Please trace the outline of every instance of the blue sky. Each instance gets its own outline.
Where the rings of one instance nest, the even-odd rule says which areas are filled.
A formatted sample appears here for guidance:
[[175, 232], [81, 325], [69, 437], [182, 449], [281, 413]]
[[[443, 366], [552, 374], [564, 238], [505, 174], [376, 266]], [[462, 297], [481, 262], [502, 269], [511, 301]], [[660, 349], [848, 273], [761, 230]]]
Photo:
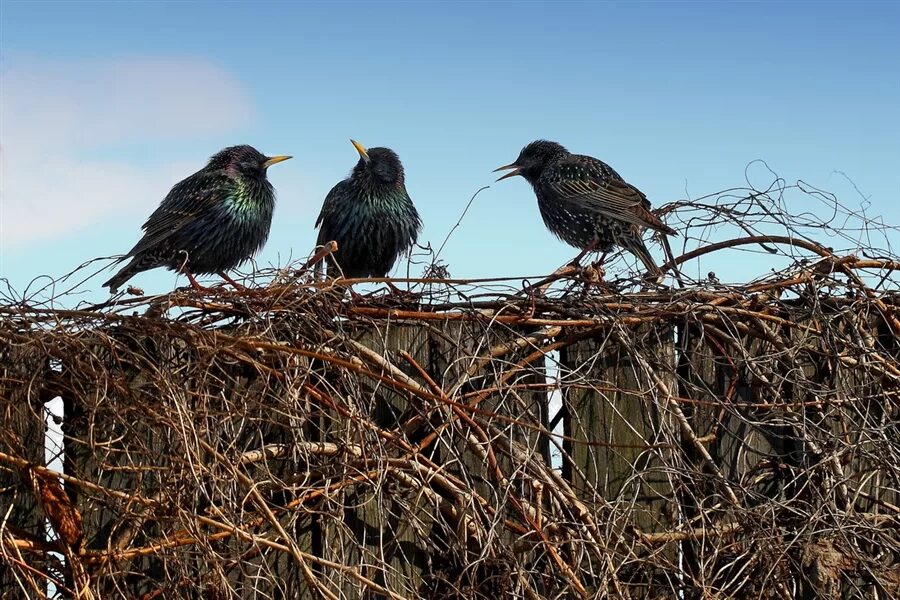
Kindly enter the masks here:
[[[0, 24], [0, 272], [20, 293], [35, 275], [62, 275], [88, 259], [126, 252], [139, 237], [141, 224], [174, 183], [203, 166], [208, 156], [226, 145], [248, 142], [268, 154], [291, 154], [296, 158], [269, 170], [279, 196], [271, 238], [258, 260], [262, 265], [307, 255], [315, 241], [314, 222], [326, 192], [349, 172], [357, 157], [348, 138], [397, 150], [407, 170], [407, 188], [426, 222], [422, 240], [438, 247], [475, 190], [487, 184], [443, 253], [454, 277], [546, 274], [577, 253], [544, 230], [532, 192], [521, 179], [493, 184], [492, 168], [511, 161], [525, 143], [541, 136], [606, 160], [657, 205], [743, 185], [747, 164], [760, 158], [789, 183], [801, 179], [836, 194], [846, 204], [900, 226], [900, 9], [896, 3], [790, 2], [497, 3], [103, 2], [2, 2]], [[690, 267], [699, 274], [715, 268], [729, 281], [754, 276], [771, 266], [758, 255], [735, 254]], [[163, 292], [175, 285], [175, 277], [159, 269], [133, 280], [148, 292]], [[84, 298], [101, 298], [105, 271], [83, 284]], [[801, 194], [786, 197], [788, 209], [811, 210], [810, 199]], [[758, 164], [750, 172], [755, 183], [766, 184], [768, 176]]]

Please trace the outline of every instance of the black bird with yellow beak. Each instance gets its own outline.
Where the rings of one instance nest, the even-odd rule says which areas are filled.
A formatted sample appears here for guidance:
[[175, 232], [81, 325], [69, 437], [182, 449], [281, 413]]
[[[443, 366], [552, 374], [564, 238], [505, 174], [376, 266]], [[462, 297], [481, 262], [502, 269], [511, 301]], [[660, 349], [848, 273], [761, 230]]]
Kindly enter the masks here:
[[658, 276], [661, 272], [640, 236], [648, 228], [663, 234], [678, 235], [675, 231], [666, 225], [650, 210], [651, 206], [645, 195], [627, 182], [611, 167], [602, 161], [589, 156], [572, 154], [560, 144], [544, 140], [537, 140], [525, 146], [513, 163], [500, 167], [496, 171], [511, 170], [497, 181], [519, 175], [530, 183], [535, 193], [544, 223], [554, 235], [585, 253], [596, 250], [607, 253], [615, 246], [623, 247], [639, 258], [651, 274]]
[[317, 246], [336, 240], [338, 248], [328, 259], [328, 273], [331, 278], [342, 274], [345, 278], [382, 277], [388, 274], [399, 256], [409, 251], [415, 243], [422, 226], [420, 217], [405, 187], [404, 169], [397, 154], [388, 148], [379, 147], [367, 149], [358, 142], [351, 140], [360, 157], [348, 178], [335, 185], [327, 195], [315, 226], [319, 228]]
[[275, 204], [274, 188], [267, 178], [267, 168], [292, 157], [288, 156], [265, 156], [250, 145], [239, 145], [226, 148], [212, 156], [205, 167], [175, 185], [143, 226], [144, 236], [119, 262], [131, 259], [117, 274], [103, 285], [115, 293], [119, 287], [136, 274], [153, 268], [164, 267], [186, 274], [193, 287], [204, 290], [197, 282], [193, 275], [217, 273], [237, 287], [226, 272], [242, 263], [262, 248], [268, 238]]

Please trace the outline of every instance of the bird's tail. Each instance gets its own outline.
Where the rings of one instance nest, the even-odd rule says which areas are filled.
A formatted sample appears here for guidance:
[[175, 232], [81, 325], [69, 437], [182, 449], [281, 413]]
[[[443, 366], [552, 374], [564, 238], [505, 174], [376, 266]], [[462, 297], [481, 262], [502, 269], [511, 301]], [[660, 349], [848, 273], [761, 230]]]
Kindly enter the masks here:
[[111, 294], [116, 294], [119, 287], [136, 274], [144, 270], [146, 270], [140, 263], [139, 257], [134, 257], [128, 264], [121, 269], [110, 279], [103, 284], [103, 287], [108, 287]]
[[649, 252], [643, 240], [638, 234], [623, 236], [621, 243], [622, 246], [633, 254], [643, 263], [649, 274], [655, 278], [663, 275], [663, 272], [657, 264]]

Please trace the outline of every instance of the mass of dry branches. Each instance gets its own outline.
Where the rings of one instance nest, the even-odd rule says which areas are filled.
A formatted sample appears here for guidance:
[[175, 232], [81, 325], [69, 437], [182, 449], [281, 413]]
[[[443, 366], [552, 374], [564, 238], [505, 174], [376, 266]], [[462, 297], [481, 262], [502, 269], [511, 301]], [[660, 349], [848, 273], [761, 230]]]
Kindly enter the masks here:
[[[157, 598], [891, 598], [900, 595], [900, 260], [889, 244], [896, 234], [804, 184], [771, 188], [734, 190], [665, 207], [660, 213], [683, 234], [665, 270], [681, 274], [658, 284], [622, 277], [616, 263], [561, 269], [550, 277], [455, 280], [432, 258], [423, 278], [392, 280], [403, 292], [376, 282], [319, 281], [303, 264], [253, 271], [243, 281], [250, 289], [217, 288], [206, 295], [187, 288], [152, 296], [123, 294], [102, 305], [67, 303], [66, 280], [53, 282], [53, 294], [6, 295], [0, 314], [0, 598]], [[702, 261], [726, 254], [766, 266], [754, 280], [730, 284], [722, 273], [691, 277]], [[62, 398], [62, 438], [47, 435], [48, 404]], [[787, 210], [789, 194], [806, 201], [804, 212]]]

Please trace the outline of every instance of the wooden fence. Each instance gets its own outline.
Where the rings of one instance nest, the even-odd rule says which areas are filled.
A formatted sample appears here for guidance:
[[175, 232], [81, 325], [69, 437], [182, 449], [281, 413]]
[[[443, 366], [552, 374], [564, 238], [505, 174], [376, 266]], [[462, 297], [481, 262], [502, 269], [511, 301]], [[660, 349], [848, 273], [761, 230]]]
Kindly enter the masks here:
[[[62, 597], [129, 598], [886, 598], [898, 593], [900, 437], [900, 353], [892, 298], [871, 299], [761, 300], [735, 294], [684, 291], [663, 296], [610, 296], [529, 308], [526, 301], [463, 309], [421, 305], [351, 307], [310, 294], [251, 309], [252, 299], [229, 297], [184, 301], [188, 317], [130, 316], [120, 313], [56, 314], [56, 325], [36, 314], [6, 316], [0, 329], [0, 598], [40, 597], [49, 587]], [[44, 471], [45, 404], [57, 395], [64, 400], [64, 501], [44, 499], [24, 474]], [[83, 541], [61, 541], [45, 523], [58, 513], [82, 518]]]

